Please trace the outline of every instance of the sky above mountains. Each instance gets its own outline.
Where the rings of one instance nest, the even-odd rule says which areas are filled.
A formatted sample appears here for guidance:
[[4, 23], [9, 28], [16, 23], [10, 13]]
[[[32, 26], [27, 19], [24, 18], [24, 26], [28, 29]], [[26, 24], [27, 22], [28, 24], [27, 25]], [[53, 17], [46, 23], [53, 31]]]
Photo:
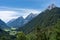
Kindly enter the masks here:
[[60, 0], [0, 0], [0, 19], [1, 19], [6, 22], [14, 18], [16, 18], [20, 16], [23, 16], [24, 18], [31, 13], [37, 14], [38, 13], [39, 13], [48, 7], [48, 5], [52, 4], [53, 2], [56, 6], [60, 7]]

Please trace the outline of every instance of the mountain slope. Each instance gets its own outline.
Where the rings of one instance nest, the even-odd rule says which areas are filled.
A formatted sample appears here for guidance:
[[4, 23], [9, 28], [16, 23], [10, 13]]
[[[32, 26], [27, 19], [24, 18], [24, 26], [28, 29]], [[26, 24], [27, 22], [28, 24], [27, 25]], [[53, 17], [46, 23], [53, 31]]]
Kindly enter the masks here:
[[28, 23], [23, 27], [22, 26], [19, 30], [23, 31], [25, 33], [29, 33], [33, 31], [35, 27], [41, 27], [46, 28], [44, 27], [49, 27], [56, 24], [58, 22], [56, 21], [60, 19], [60, 8], [56, 7], [50, 10], [48, 9], [43, 12], [40, 14], [35, 18]]
[[22, 17], [18, 17], [18, 18], [12, 21], [13, 22], [8, 22], [7, 25], [9, 25], [11, 27], [19, 28], [17, 27], [23, 26], [24, 22], [24, 18]]
[[11, 19], [11, 20], [7, 22], [7, 26], [8, 25], [16, 19]]
[[38, 15], [36, 14], [30, 13], [25, 19], [24, 24], [28, 23], [30, 21]]
[[7, 23], [3, 22], [0, 18], [0, 27], [1, 29], [5, 29], [10, 28], [5, 24]]

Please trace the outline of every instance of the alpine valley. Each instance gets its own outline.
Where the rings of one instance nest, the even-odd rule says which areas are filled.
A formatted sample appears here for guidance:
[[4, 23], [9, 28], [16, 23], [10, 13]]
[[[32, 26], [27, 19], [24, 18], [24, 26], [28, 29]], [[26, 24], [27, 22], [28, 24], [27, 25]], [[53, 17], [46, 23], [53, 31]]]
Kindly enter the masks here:
[[[4, 23], [1, 19], [0, 22], [0, 33], [1, 37], [0, 35], [0, 40], [60, 40], [60, 7], [58, 7], [53, 4], [49, 6], [48, 7], [48, 8], [40, 13], [41, 14], [36, 15], [38, 14], [32, 14], [34, 13], [29, 14], [25, 19], [22, 17], [18, 17], [17, 19], [13, 19], [11, 20], [7, 23]], [[6, 31], [6, 27], [7, 29], [10, 28], [8, 29], [10, 30]], [[5, 30], [3, 30], [4, 28]], [[16, 28], [16, 29], [15, 30], [15, 28]], [[7, 37], [8, 37], [8, 38], [7, 39]]]

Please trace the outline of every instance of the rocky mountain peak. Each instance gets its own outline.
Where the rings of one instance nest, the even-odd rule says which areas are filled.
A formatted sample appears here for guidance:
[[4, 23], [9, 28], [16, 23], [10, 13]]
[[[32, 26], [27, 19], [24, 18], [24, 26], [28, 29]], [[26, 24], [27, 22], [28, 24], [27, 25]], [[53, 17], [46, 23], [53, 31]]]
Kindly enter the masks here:
[[48, 6], [49, 11], [50, 10], [56, 7], [55, 4], [52, 4]]

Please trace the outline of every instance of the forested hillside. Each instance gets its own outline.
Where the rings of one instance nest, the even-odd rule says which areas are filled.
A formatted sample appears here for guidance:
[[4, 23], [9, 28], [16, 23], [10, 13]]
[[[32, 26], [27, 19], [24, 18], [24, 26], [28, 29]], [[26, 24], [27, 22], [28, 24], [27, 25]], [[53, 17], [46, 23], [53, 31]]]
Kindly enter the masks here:
[[22, 26], [22, 30], [25, 32], [29, 32], [28, 33], [32, 31], [34, 28], [38, 26], [41, 27], [46, 28], [44, 27], [49, 27], [56, 24], [57, 22], [60, 18], [60, 8], [56, 7], [50, 10], [48, 10], [48, 9], [39, 14], [39, 15], [28, 23], [23, 27]]
[[60, 22], [60, 8], [56, 7], [50, 10], [48, 10], [48, 9], [43, 12], [37, 16], [37, 17], [32, 20], [23, 27], [20, 29], [19, 30], [24, 32], [24, 33], [29, 35], [27, 36], [32, 36], [32, 40], [60, 40], [60, 24], [59, 26]]

